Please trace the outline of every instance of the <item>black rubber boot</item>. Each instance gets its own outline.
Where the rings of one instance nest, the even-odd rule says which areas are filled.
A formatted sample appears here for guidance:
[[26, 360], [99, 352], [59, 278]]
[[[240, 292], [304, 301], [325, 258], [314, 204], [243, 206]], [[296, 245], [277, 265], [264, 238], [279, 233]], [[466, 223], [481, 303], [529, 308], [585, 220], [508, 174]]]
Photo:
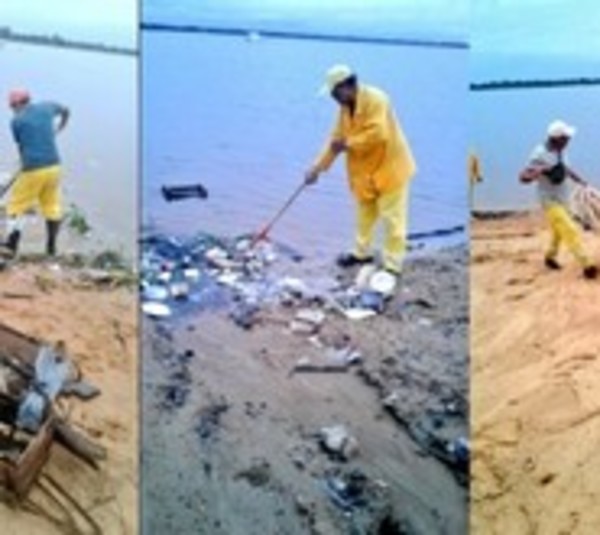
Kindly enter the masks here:
[[46, 251], [47, 255], [52, 257], [56, 255], [56, 245], [57, 237], [59, 232], [61, 221], [59, 220], [46, 220], [47, 238], [47, 242]]
[[563, 268], [561, 266], [555, 258], [551, 257], [546, 257], [544, 262], [546, 267], [549, 269], [554, 270], [559, 270]]
[[20, 241], [21, 237], [21, 232], [18, 230], [13, 230], [9, 235], [6, 243], [6, 247], [10, 250], [13, 256], [17, 254]]
[[589, 280], [597, 279], [598, 275], [598, 267], [594, 265], [590, 265], [590, 266], [585, 267], [583, 271], [583, 274], [586, 279], [591, 279]]
[[358, 257], [352, 253], [342, 253], [337, 257], [336, 262], [337, 266], [344, 269], [366, 264], [370, 263], [374, 261], [374, 257], [370, 255], [366, 257]]

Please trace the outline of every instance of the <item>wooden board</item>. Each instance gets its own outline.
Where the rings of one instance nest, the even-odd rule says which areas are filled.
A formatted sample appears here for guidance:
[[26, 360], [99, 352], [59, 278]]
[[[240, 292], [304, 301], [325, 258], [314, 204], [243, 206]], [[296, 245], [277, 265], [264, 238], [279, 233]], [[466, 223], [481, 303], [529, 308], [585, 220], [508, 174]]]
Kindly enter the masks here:
[[[39, 430], [29, 443], [16, 462], [5, 459], [0, 459], [0, 484], [20, 498], [24, 497], [36, 479], [49, 457], [52, 443], [54, 439], [54, 420], [51, 416], [44, 422]], [[35, 362], [41, 342], [32, 337], [23, 334], [5, 325], [0, 322], [0, 352], [33, 366]]]

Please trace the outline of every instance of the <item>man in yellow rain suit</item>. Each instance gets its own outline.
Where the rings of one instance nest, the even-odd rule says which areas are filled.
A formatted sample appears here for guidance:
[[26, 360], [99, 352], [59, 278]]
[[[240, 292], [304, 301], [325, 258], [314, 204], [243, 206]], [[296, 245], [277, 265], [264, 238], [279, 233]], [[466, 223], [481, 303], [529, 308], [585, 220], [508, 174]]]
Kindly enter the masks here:
[[558, 119], [548, 126], [546, 142], [536, 147], [531, 155], [527, 166], [520, 175], [520, 180], [525, 183], [537, 182], [539, 196], [542, 207], [551, 230], [551, 241], [550, 246], [545, 256], [545, 266], [555, 270], [562, 268], [557, 259], [561, 244], [565, 245], [582, 266], [584, 278], [595, 279], [598, 274], [598, 269], [584, 252], [578, 228], [569, 211], [569, 199], [568, 178], [582, 185], [587, 184], [568, 165], [564, 152], [575, 132], [575, 128]]
[[384, 222], [385, 238], [382, 259], [384, 269], [396, 274], [400, 274], [406, 250], [409, 183], [417, 168], [409, 146], [396, 118], [388, 97], [384, 92], [374, 87], [358, 83], [357, 76], [347, 65], [336, 65], [327, 72], [323, 92], [328, 92], [341, 105], [338, 118], [330, 138], [322, 153], [306, 174], [305, 181], [309, 184], [315, 183], [321, 173], [328, 169], [340, 153], [345, 151], [350, 188], [356, 200], [357, 212], [357, 225], [354, 251], [338, 257], [338, 266], [347, 267], [373, 261], [371, 249], [375, 225], [380, 218]]
[[7, 253], [13, 257], [17, 253], [24, 221], [23, 217], [26, 212], [38, 205], [46, 221], [47, 233], [46, 253], [52, 257], [56, 252], [56, 242], [62, 215], [62, 209], [60, 195], [60, 161], [55, 139], [56, 134], [66, 126], [69, 116], [69, 110], [63, 106], [52, 102], [33, 103], [28, 92], [24, 90], [13, 90], [9, 95], [9, 104], [15, 114], [11, 122], [12, 135], [18, 146], [21, 163], [21, 170], [14, 183], [7, 206], [8, 224], [8, 237], [5, 245]]

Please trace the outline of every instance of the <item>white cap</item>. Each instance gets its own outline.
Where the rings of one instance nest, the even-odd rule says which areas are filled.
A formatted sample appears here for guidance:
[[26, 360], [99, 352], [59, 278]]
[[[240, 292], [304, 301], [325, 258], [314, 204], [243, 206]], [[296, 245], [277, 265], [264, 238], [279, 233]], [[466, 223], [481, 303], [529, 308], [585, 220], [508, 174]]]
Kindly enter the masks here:
[[327, 72], [325, 78], [325, 84], [321, 87], [320, 92], [321, 95], [330, 94], [339, 83], [343, 82], [355, 74], [349, 66], [341, 64], [338, 64], [331, 67]]
[[552, 138], [565, 137], [569, 138], [573, 137], [576, 131], [575, 127], [569, 125], [561, 120], [555, 120], [548, 126], [547, 133], [548, 137]]

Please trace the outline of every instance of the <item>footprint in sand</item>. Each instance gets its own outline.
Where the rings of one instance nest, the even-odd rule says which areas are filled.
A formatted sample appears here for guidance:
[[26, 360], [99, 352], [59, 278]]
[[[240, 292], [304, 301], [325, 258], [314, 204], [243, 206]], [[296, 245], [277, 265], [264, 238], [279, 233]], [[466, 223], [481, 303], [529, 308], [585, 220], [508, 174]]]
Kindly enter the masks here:
[[576, 354], [564, 360], [561, 360], [554, 365], [553, 370], [554, 377], [570, 377], [573, 373], [589, 366], [593, 362], [597, 361], [597, 355], [589, 353], [582, 353], [580, 354]]

